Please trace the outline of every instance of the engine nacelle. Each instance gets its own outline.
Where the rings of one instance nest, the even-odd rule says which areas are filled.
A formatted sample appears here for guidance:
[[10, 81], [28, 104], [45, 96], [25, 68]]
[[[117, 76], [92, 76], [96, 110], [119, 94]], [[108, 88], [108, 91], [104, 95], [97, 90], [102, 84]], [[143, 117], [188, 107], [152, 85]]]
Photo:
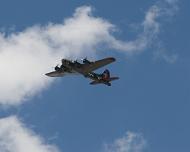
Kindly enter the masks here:
[[86, 59], [88, 58], [86, 58], [82, 60], [84, 64], [91, 64], [92, 62], [88, 60]]
[[54, 71], [60, 71], [61, 70], [60, 67], [56, 66], [54, 69], [56, 70]]

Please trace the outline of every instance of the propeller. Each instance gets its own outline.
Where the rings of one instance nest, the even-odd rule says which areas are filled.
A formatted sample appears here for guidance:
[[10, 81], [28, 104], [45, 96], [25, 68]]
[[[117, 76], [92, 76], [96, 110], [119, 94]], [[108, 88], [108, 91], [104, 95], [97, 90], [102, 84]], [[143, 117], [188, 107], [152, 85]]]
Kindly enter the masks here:
[[87, 60], [87, 57], [83, 58], [85, 59], [81, 59], [81, 61]]
[[82, 60], [84, 64], [89, 64], [94, 63], [90, 61], [86, 58], [88, 57], [85, 58]]
[[53, 67], [55, 70], [56, 71], [60, 69], [59, 64], [58, 64], [54, 67]]
[[57, 64], [57, 65], [53, 67], [51, 68], [59, 67], [61, 65]]

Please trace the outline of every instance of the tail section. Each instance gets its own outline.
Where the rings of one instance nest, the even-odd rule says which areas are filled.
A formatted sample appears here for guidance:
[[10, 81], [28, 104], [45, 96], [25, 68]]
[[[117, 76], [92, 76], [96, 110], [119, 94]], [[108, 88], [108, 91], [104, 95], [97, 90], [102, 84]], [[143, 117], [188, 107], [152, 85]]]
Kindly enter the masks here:
[[104, 84], [108, 86], [111, 86], [111, 83], [109, 82], [119, 79], [119, 77], [110, 77], [110, 73], [109, 70], [106, 69], [102, 74], [99, 74], [93, 73], [97, 76], [92, 78], [94, 81], [93, 81], [89, 84], [93, 85], [100, 84]]
[[119, 79], [119, 77], [110, 77], [110, 73], [109, 70], [106, 69], [102, 74], [102, 79], [108, 82], [113, 81]]

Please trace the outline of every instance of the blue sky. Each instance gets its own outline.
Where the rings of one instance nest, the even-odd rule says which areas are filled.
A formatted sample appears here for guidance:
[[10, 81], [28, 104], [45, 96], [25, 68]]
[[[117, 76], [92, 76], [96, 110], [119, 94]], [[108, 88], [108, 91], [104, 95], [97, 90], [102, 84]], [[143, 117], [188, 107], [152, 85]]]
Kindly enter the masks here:
[[[92, 1], [88, 0], [78, 2], [65, 0], [35, 0], [31, 1], [23, 0], [11, 1], [0, 1], [0, 23], [1, 31], [0, 42], [2, 47], [0, 47], [1, 71], [2, 71], [0, 93], [1, 106], [0, 111], [0, 151], [5, 152], [12, 152], [15, 148], [11, 148], [13, 144], [19, 152], [23, 152], [28, 149], [21, 144], [26, 140], [40, 152], [77, 152], [140, 152], [144, 151], [157, 152], [179, 151], [186, 152], [190, 151], [190, 144], [189, 140], [190, 134], [189, 110], [190, 106], [190, 56], [189, 29], [190, 25], [189, 18], [189, 8], [190, 2], [186, 0], [151, 0], [147, 1], [127, 0], [120, 0], [112, 2], [105, 0]], [[51, 69], [62, 57], [77, 58], [85, 57], [86, 53], [90, 59], [98, 59], [113, 55], [118, 60], [105, 68], [110, 69], [111, 74], [119, 76], [120, 80], [113, 82], [111, 88], [103, 85], [95, 86], [87, 85], [90, 81], [80, 76], [71, 76], [50, 80], [40, 73]], [[89, 37], [88, 33], [74, 32], [70, 29], [71, 25], [90, 23], [95, 20], [100, 30], [87, 26], [92, 33], [96, 33], [95, 37]], [[62, 30], [68, 32], [71, 42], [78, 44], [77, 36], [81, 37], [82, 46], [74, 47], [72, 45], [62, 46], [62, 37], [57, 36]], [[58, 28], [57, 24], [62, 27], [59, 32], [48, 37], [59, 46], [54, 48], [49, 44], [42, 45], [46, 42], [40, 35], [45, 36]], [[88, 22], [81, 22], [80, 16], [86, 15], [86, 10]], [[19, 67], [22, 63], [26, 63], [21, 72]], [[154, 17], [146, 20], [149, 12]], [[14, 133], [14, 125], [18, 134], [18, 138]], [[129, 47], [128, 42], [132, 42], [132, 48]], [[30, 32], [36, 36], [33, 40]], [[20, 50], [29, 50], [26, 54]], [[30, 73], [23, 76], [22, 72]], [[34, 142], [34, 137], [40, 141]], [[42, 48], [42, 52], [35, 48]], [[54, 145], [49, 148], [43, 146]], [[64, 52], [63, 47], [69, 50]], [[36, 39], [41, 42], [36, 44]], [[81, 9], [77, 13], [77, 7]], [[158, 24], [160, 29], [156, 30]], [[142, 47], [141, 42], [146, 45]], [[102, 72], [104, 68], [97, 71]], [[31, 60], [33, 64], [27, 62]], [[11, 144], [6, 144], [7, 140]], [[111, 25], [115, 27], [106, 27]], [[40, 57], [38, 61], [38, 52]]]

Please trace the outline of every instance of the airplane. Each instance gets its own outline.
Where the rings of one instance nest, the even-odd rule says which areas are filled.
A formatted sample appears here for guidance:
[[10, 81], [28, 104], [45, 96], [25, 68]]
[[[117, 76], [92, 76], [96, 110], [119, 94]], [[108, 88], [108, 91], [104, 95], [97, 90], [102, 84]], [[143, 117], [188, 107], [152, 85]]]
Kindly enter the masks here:
[[102, 74], [99, 74], [92, 72], [98, 69], [115, 61], [116, 59], [112, 57], [108, 57], [100, 60], [94, 61], [89, 61], [87, 58], [83, 59], [82, 60], [83, 63], [78, 62], [77, 60], [73, 61], [66, 59], [62, 59], [62, 64], [59, 68], [58, 64], [55, 68], [54, 67], [55, 71], [47, 73], [44, 75], [51, 77], [62, 77], [68, 74], [80, 74], [84, 76], [93, 80], [90, 84], [92, 85], [99, 84], [105, 84], [109, 86], [111, 86], [111, 84], [110, 82], [114, 80], [119, 79], [118, 77], [110, 77], [110, 73], [109, 70], [105, 70]]

